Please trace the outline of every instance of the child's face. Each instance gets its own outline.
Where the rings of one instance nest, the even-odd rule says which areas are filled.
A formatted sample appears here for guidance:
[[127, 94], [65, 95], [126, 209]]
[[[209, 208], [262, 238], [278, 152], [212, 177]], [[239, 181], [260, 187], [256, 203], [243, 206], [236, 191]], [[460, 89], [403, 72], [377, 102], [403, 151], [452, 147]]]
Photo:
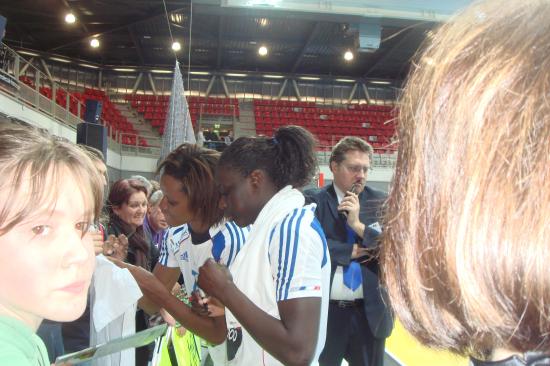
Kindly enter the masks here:
[[[21, 222], [4, 235], [0, 236], [0, 247], [2, 251], [0, 258], [0, 307], [2, 311], [17, 317], [32, 326], [36, 325], [44, 318], [56, 321], [71, 321], [79, 317], [85, 309], [88, 290], [95, 263], [92, 239], [90, 234], [82, 235], [87, 226], [90, 215], [86, 215], [86, 206], [79, 187], [69, 170], [64, 169], [57, 187], [50, 194], [60, 193], [53, 211], [51, 207], [36, 207], [30, 216]], [[2, 199], [16, 200], [29, 199], [26, 188], [22, 188], [17, 198], [7, 198], [1, 190]], [[44, 190], [51, 186], [46, 182]]]

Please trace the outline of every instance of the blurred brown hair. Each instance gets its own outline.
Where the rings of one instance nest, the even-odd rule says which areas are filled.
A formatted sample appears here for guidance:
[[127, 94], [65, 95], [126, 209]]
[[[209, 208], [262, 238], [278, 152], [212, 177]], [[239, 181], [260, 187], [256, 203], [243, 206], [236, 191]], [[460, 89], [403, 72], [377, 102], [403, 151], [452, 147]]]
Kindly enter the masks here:
[[499, 347], [521, 352], [550, 349], [550, 173], [550, 1], [490, 1], [473, 5], [438, 30], [418, 58], [401, 99], [398, 135], [400, 146], [395, 178], [391, 192], [382, 253], [382, 264], [393, 307], [406, 328], [427, 344], [479, 357]]

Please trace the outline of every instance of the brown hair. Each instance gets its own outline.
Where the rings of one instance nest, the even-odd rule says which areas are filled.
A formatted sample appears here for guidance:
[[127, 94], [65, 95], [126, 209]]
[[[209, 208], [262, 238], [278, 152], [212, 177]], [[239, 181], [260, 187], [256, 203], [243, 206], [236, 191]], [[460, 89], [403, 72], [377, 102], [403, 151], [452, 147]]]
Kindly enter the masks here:
[[385, 280], [393, 306], [404, 326], [425, 343], [464, 354], [483, 356], [499, 347], [521, 352], [550, 349], [550, 223], [550, 167], [550, 2], [513, 0], [508, 2], [490, 1], [474, 5], [439, 29], [419, 56], [401, 100], [398, 134], [400, 146], [394, 183], [391, 192], [381, 257]]
[[368, 154], [369, 160], [370, 162], [372, 159], [373, 149], [371, 145], [361, 138], [353, 136], [344, 137], [334, 146], [330, 156], [329, 165], [333, 162], [338, 164], [345, 160], [345, 154], [351, 151], [360, 151]]
[[113, 206], [120, 206], [123, 204], [128, 204], [130, 198], [134, 193], [139, 192], [143, 192], [147, 198], [147, 189], [145, 185], [140, 180], [134, 179], [121, 179], [116, 181], [115, 181], [111, 187], [108, 198], [108, 202], [107, 209], [111, 220], [116, 214], [113, 209]]
[[132, 264], [135, 264], [149, 270], [151, 269], [150, 244], [147, 240], [143, 230], [143, 225], [141, 225], [134, 230], [129, 224], [121, 219], [113, 210], [113, 206], [120, 206], [123, 204], [128, 204], [132, 194], [139, 192], [143, 192], [147, 198], [147, 190], [142, 181], [135, 179], [121, 179], [114, 182], [110, 190], [108, 198], [107, 207], [109, 218], [108, 230], [110, 234], [120, 235], [121, 233], [127, 236], [129, 249], [127, 261]]
[[109, 180], [108, 170], [104, 155], [103, 154], [100, 150], [91, 146], [80, 144], [76, 145], [81, 148], [91, 159], [94, 163], [100, 163], [104, 165], [106, 170], [105, 169], [104, 177], [107, 184], [108, 184]]
[[[39, 207], [45, 204], [54, 207], [57, 197], [64, 193], [56, 190], [60, 181], [67, 178], [61, 169], [66, 168], [81, 188], [85, 203], [90, 209], [90, 221], [98, 217], [102, 207], [103, 195], [103, 187], [101, 179], [89, 156], [74, 144], [52, 135], [45, 131], [28, 126], [23, 126], [10, 123], [2, 123], [0, 127], [0, 186], [5, 193], [4, 199], [0, 205], [0, 235], [3, 235], [31, 215]], [[12, 199], [21, 195], [24, 191], [24, 204], [14, 204]], [[29, 187], [27, 192], [22, 187]], [[29, 183], [24, 182], [29, 178]]]
[[97, 160], [102, 162], [105, 163], [105, 159], [104, 155], [102, 151], [94, 147], [88, 145], [82, 144], [77, 145], [88, 154], [92, 159], [93, 160]]
[[188, 197], [189, 207], [199, 220], [211, 226], [221, 221], [223, 217], [223, 211], [219, 209], [220, 194], [214, 178], [214, 171], [219, 159], [220, 154], [216, 151], [209, 149], [203, 148], [193, 144], [182, 144], [171, 152], [159, 166], [157, 172], [168, 175], [177, 179], [182, 183], [182, 192]]

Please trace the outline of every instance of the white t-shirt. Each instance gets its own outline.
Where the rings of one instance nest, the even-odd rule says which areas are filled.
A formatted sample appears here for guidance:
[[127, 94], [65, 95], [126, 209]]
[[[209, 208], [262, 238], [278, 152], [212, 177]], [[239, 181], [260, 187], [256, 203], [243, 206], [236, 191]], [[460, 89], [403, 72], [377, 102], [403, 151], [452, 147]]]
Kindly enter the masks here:
[[236, 255], [242, 247], [250, 230], [250, 227], [243, 228], [239, 227], [232, 221], [225, 221], [218, 225], [214, 226], [209, 229], [210, 239], [201, 243], [192, 243], [191, 236], [187, 224], [178, 227], [170, 228], [164, 236], [160, 251], [159, 259], [159, 263], [164, 266], [172, 268], [180, 268], [184, 281], [186, 290], [189, 294], [197, 289], [197, 282], [198, 270], [204, 263], [207, 259], [212, 258], [218, 262], [229, 267]]
[[[250, 229], [249, 227], [244, 228], [238, 227], [233, 221], [225, 221], [220, 224], [214, 226], [209, 229], [209, 239], [201, 243], [193, 243], [187, 223], [178, 227], [170, 228], [164, 236], [160, 250], [159, 263], [166, 267], [175, 268], [179, 268], [183, 276], [184, 281], [184, 285], [188, 294], [198, 289], [197, 282], [198, 270], [204, 263], [207, 259], [212, 258], [221, 264], [228, 266], [231, 264], [234, 258], [243, 246]], [[215, 347], [209, 347], [211, 356], [216, 366], [226, 364], [226, 348], [224, 343]]]
[[[319, 356], [325, 345], [330, 283], [330, 259], [326, 239], [320, 224], [314, 215], [315, 204], [305, 207], [294, 209], [274, 226], [269, 232], [269, 243], [268, 250], [259, 255], [267, 255], [271, 276], [248, 277], [252, 281], [256, 281], [257, 290], [266, 294], [275, 293], [276, 302], [305, 297], [321, 297], [321, 316], [313, 365], [317, 364]], [[257, 344], [239, 325], [228, 321], [228, 356], [230, 365], [283, 365], [270, 355]], [[255, 304], [272, 316], [280, 319], [277, 309], [272, 307], [273, 300], [261, 302], [256, 299]], [[231, 268], [232, 274], [238, 265], [244, 265], [255, 259], [251, 258], [237, 264]], [[265, 278], [265, 284], [258, 278]], [[257, 298], [265, 298], [263, 294]], [[269, 285], [272, 289], [266, 290]]]

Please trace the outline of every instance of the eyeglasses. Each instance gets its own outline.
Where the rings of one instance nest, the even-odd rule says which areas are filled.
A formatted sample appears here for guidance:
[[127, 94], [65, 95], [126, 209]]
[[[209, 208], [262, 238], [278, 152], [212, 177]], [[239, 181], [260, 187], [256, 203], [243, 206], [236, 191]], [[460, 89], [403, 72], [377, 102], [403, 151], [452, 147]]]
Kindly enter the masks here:
[[342, 164], [348, 171], [354, 174], [358, 174], [362, 172], [362, 173], [367, 174], [367, 173], [371, 168], [370, 166], [354, 165]]

